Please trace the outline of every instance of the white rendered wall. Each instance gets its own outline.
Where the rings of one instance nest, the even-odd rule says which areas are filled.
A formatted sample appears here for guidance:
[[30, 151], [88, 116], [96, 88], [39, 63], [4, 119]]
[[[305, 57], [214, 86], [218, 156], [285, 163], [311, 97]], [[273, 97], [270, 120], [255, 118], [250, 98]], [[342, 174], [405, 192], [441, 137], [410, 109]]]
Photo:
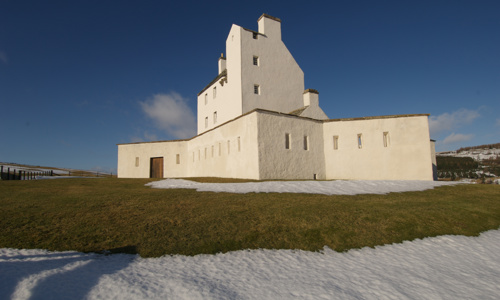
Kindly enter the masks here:
[[[269, 36], [258, 34], [256, 39], [253, 38], [253, 32], [249, 31], [243, 31], [241, 38], [241, 67], [242, 77], [243, 113], [250, 111], [257, 108], [287, 113], [303, 107], [304, 74], [295, 60], [284, 44], [281, 39], [281, 34], [275, 34]], [[254, 84], [259, 85], [260, 92], [259, 96], [254, 93]], [[253, 63], [253, 56], [259, 57], [259, 65], [255, 66]], [[269, 20], [270, 24], [274, 23], [278, 26], [280, 22]]]
[[236, 178], [259, 179], [258, 150], [259, 143], [257, 139], [257, 113], [253, 112], [230, 122], [196, 137], [189, 141], [187, 149], [189, 158], [188, 163], [188, 170], [185, 177], [217, 177]]
[[[150, 178], [150, 159], [156, 157], [163, 157], [164, 165], [164, 169], [163, 173], [165, 178], [170, 177], [183, 177], [186, 173], [188, 168], [187, 149], [187, 141], [168, 141], [164, 142], [137, 143], [133, 144], [122, 144], [118, 145], [118, 164], [117, 173], [119, 178]], [[176, 154], [179, 154], [179, 164], [177, 164]], [[138, 158], [138, 165], [136, 163]]]
[[[259, 30], [265, 30], [269, 35], [259, 33], [254, 40], [254, 32], [243, 28], [237, 25], [232, 25], [226, 43], [226, 59], [227, 81], [222, 86], [219, 79], [198, 95], [198, 115], [197, 126], [199, 134], [257, 108], [287, 113], [303, 107], [304, 74], [289, 51], [281, 40], [281, 23], [263, 16], [259, 22]], [[254, 85], [258, 85], [260, 91], [257, 96], [254, 92]], [[258, 57], [259, 65], [254, 65], [253, 60], [254, 56]], [[217, 123], [213, 122], [213, 112], [217, 112]], [[213, 99], [213, 90], [216, 86], [217, 96]], [[207, 96], [209, 102], [205, 105], [205, 95]], [[264, 27], [261, 23], [266, 23]]]
[[[314, 173], [317, 179], [325, 179], [324, 151], [322, 127], [322, 122], [288, 115], [280, 115], [273, 113], [263, 112], [258, 114], [259, 159], [260, 169], [260, 179], [314, 179]], [[285, 143], [285, 134], [290, 134], [290, 147], [286, 150]], [[307, 150], [304, 149], [304, 137], [307, 136], [309, 144]]]
[[[201, 92], [198, 96], [197, 122], [198, 134], [202, 133], [239, 116], [242, 114], [241, 72], [241, 32], [244, 30], [239, 26], [233, 24], [226, 41], [226, 57], [227, 82], [222, 85], [219, 80], [211, 85], [204, 91]], [[214, 112], [217, 112], [217, 122], [214, 123], [213, 116]], [[215, 99], [213, 96], [213, 88], [216, 87], [217, 93]], [[205, 127], [205, 118], [208, 118], [208, 123]], [[207, 104], [205, 104], [205, 95], [207, 95]]]
[[305, 117], [311, 118], [319, 120], [326, 120], [329, 118], [328, 117], [320, 107], [319, 104], [319, 95], [313, 92], [309, 92], [305, 91], [303, 95], [303, 105], [308, 107], [300, 114], [300, 116]]
[[437, 163], [435, 147], [435, 141], [433, 140], [430, 141], [431, 151], [431, 158], [433, 169], [433, 180], [438, 180], [437, 169]]
[[[328, 121], [324, 123], [324, 150], [327, 179], [394, 180], [433, 180], [430, 140], [428, 122], [428, 116], [419, 116], [388, 118], [379, 118], [360, 120], [348, 120]], [[389, 136], [388, 146], [384, 147], [383, 132], [388, 132]], [[338, 136], [338, 149], [334, 151], [333, 142], [333, 136]], [[362, 134], [362, 148], [358, 147], [358, 134]]]
[[[189, 140], [124, 144], [118, 145], [118, 178], [150, 178], [150, 159], [154, 157], [164, 157], [164, 178], [195, 177], [219, 177], [253, 179], [259, 179], [257, 124], [257, 113], [253, 112]], [[177, 165], [177, 153], [181, 159]], [[140, 163], [136, 166], [136, 158]]]

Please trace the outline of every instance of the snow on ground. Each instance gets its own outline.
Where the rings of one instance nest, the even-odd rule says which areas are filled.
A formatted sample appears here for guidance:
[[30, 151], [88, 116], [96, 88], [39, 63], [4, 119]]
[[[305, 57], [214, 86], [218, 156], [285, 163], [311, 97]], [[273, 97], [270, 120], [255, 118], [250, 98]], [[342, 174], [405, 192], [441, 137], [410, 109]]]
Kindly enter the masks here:
[[0, 249], [0, 295], [5, 299], [224, 299], [498, 299], [500, 290], [500, 230], [491, 230], [476, 237], [454, 236], [443, 236], [371, 248], [352, 250], [345, 253], [338, 253], [326, 248], [320, 252], [311, 252], [295, 250], [246, 250], [214, 255], [199, 255], [192, 257], [175, 255], [144, 259], [136, 255], [121, 254], [105, 255], [74, 252], [52, 252], [41, 250]]
[[277, 181], [257, 182], [235, 183], [202, 183], [181, 179], [166, 179], [145, 184], [154, 188], [173, 189], [177, 188], [192, 189], [199, 191], [227, 192], [232, 193], [268, 192], [288, 193], [306, 193], [315, 194], [338, 195], [373, 194], [386, 194], [392, 192], [419, 191], [430, 189], [439, 186], [459, 184], [464, 182], [426, 181], [365, 181], [361, 180], [351, 181], [338, 180], [334, 181]]

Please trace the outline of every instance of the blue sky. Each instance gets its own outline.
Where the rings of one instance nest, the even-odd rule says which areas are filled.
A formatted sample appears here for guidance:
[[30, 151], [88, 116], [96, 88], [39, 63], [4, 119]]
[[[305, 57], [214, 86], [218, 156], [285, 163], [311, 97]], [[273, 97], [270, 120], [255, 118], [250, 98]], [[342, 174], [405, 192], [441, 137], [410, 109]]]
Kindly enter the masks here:
[[257, 31], [257, 20], [263, 12], [282, 19], [282, 39], [305, 73], [305, 87], [319, 90], [321, 106], [330, 118], [430, 113], [431, 138], [437, 139], [437, 151], [454, 150], [460, 147], [500, 142], [500, 1], [287, 1], [239, 1], [216, 2], [175, 1], [17, 1], [0, 0], [0, 161], [116, 172], [117, 143], [185, 138], [195, 133], [196, 94], [217, 75], [217, 59], [225, 49], [225, 42], [232, 23]]

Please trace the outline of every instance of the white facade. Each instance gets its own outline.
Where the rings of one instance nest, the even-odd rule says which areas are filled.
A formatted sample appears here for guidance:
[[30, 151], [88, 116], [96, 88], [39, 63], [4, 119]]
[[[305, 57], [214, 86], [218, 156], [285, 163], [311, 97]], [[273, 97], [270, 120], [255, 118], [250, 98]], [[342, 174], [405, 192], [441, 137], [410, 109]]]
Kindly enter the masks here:
[[[303, 107], [304, 74], [284, 44], [281, 39], [281, 20], [263, 14], [258, 21], [258, 32], [246, 29], [233, 24], [225, 44], [227, 56], [219, 58], [219, 75], [198, 94], [198, 135], [232, 119], [257, 108], [286, 113]], [[215, 121], [214, 114], [217, 116]]]
[[217, 177], [259, 179], [370, 179], [433, 180], [434, 145], [429, 136], [428, 115], [408, 115], [345, 119], [329, 119], [320, 107], [318, 92], [312, 89], [304, 90], [304, 74], [281, 40], [281, 20], [264, 14], [258, 20], [258, 32], [233, 25], [226, 41], [227, 58], [222, 55], [219, 59], [219, 75], [198, 94], [198, 135], [187, 140], [124, 144], [118, 145], [118, 177], [146, 178], [151, 176], [154, 158], [163, 158], [162, 177]]

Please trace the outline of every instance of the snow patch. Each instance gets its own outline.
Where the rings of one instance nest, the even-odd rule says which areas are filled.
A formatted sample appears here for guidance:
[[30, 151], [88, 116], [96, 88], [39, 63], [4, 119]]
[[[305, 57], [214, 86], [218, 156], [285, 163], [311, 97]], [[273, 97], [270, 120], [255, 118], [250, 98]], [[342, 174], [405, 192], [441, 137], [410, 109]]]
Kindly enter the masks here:
[[374, 194], [385, 194], [393, 192], [421, 191], [434, 188], [434, 187], [458, 184], [464, 182], [424, 181], [363, 181], [365, 180], [351, 181], [338, 180], [336, 181], [275, 181], [257, 182], [235, 183], [202, 183], [181, 179], [166, 179], [145, 184], [154, 188], [171, 189], [195, 189], [199, 191], [224, 192], [231, 193], [301, 193], [314, 194], [337, 195]]
[[0, 249], [0, 296], [13, 299], [269, 299], [498, 299], [500, 286], [500, 230], [491, 230], [476, 237], [454, 236], [442, 236], [371, 248], [365, 248], [339, 253], [327, 248], [320, 252], [310, 252], [298, 250], [245, 250], [213, 255], [199, 255], [192, 257], [177, 255], [145, 259], [137, 255], [119, 254], [110, 255], [86, 254], [75, 252], [52, 252], [41, 250]]

